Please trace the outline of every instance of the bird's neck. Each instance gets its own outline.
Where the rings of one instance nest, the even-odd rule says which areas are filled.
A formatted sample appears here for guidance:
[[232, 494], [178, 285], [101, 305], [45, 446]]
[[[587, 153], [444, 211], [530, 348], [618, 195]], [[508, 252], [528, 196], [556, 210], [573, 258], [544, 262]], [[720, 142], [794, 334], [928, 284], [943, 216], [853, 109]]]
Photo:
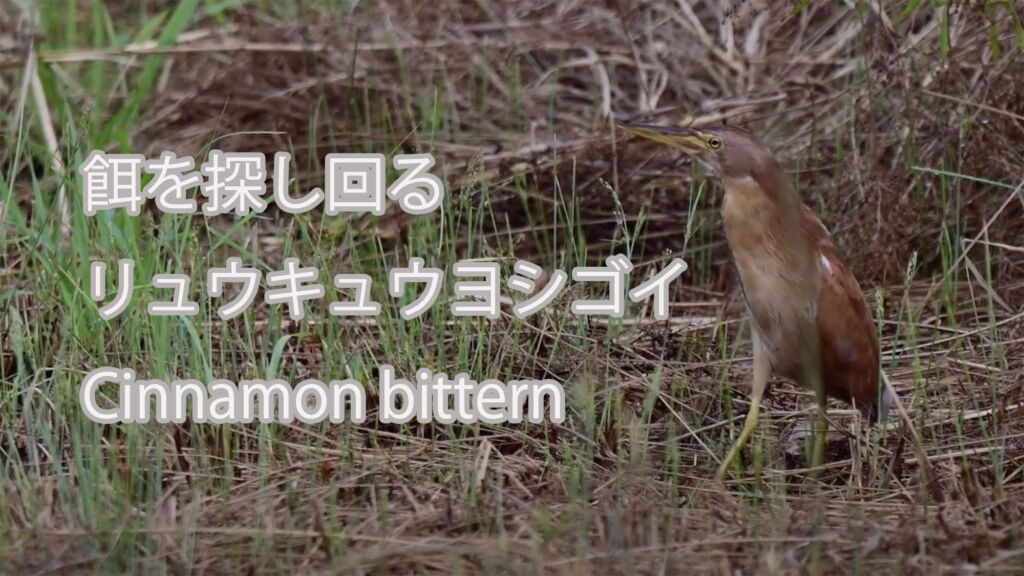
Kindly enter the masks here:
[[779, 262], [787, 261], [789, 266], [802, 266], [808, 257], [808, 243], [802, 231], [801, 220], [802, 203], [791, 187], [788, 177], [775, 163], [748, 177], [722, 177], [725, 193], [722, 209], [723, 222], [730, 248], [737, 260], [749, 260], [752, 265], [765, 265], [766, 255]]
[[770, 200], [777, 207], [780, 218], [788, 221], [791, 217], [795, 228], [799, 228], [796, 224], [799, 218], [802, 203], [793, 189], [789, 175], [785, 172], [774, 158], [770, 158], [761, 164], [754, 177], [760, 188]]

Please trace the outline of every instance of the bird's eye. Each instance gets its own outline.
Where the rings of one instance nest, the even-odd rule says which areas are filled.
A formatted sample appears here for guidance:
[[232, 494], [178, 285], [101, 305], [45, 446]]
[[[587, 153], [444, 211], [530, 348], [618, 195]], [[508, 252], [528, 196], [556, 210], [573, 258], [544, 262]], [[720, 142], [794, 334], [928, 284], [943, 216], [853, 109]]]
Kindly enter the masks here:
[[712, 137], [708, 138], [707, 143], [710, 148], [714, 150], [720, 149], [722, 146], [722, 141], [720, 138], [712, 136]]

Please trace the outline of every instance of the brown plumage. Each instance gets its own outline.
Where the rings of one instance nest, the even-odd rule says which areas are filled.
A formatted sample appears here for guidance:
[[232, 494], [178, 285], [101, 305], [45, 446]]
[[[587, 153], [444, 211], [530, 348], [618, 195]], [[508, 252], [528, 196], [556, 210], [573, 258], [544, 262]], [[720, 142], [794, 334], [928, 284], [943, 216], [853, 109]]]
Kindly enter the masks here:
[[772, 371], [816, 392], [823, 408], [826, 395], [853, 403], [872, 421], [886, 418], [891, 396], [880, 392], [878, 342], [871, 311], [854, 276], [843, 261], [826, 228], [793, 191], [789, 179], [774, 156], [750, 132], [732, 127], [689, 129], [626, 124], [626, 131], [682, 149], [706, 166], [722, 182], [725, 192], [722, 214], [727, 241], [736, 262], [752, 328], [754, 355], [754, 370], [750, 412], [741, 435], [721, 466], [720, 477], [755, 427], [762, 394]]

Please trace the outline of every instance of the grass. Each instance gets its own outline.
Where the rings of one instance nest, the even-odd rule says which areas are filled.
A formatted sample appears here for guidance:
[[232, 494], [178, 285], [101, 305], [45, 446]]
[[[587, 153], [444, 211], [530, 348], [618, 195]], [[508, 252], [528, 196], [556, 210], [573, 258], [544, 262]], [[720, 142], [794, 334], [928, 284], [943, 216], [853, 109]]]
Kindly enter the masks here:
[[[41, 3], [33, 23], [0, 25], [0, 127], [0, 471], [0, 573], [314, 573], [577, 574], [603, 569], [619, 573], [1010, 573], [1021, 570], [1024, 433], [1021, 416], [1024, 337], [1024, 192], [1020, 182], [1024, 125], [1020, 15], [1009, 3], [988, 3], [986, 9], [926, 2], [866, 3], [801, 2], [760, 19], [742, 6], [727, 14], [709, 2], [577, 6], [448, 1], [442, 10], [401, 2], [364, 4], [227, 2]], [[929, 497], [909, 432], [898, 425], [832, 436], [825, 468], [811, 475], [791, 438], [811, 413], [812, 397], [784, 382], [774, 382], [741, 473], [722, 491], [711, 479], [748, 409], [750, 339], [717, 216], [722, 193], [674, 155], [613, 133], [606, 108], [617, 118], [741, 122], [757, 131], [787, 163], [806, 202], [822, 215], [874, 303], [886, 374], [901, 396], [935, 470], [944, 502]], [[128, 366], [146, 378], [358, 379], [372, 391], [383, 362], [408, 378], [420, 367], [484, 379], [552, 378], [565, 384], [569, 413], [563, 425], [387, 425], [376, 422], [374, 394], [366, 424], [99, 425], [85, 418], [77, 403], [83, 374], [100, 365]], [[294, 217], [275, 210], [239, 218], [112, 212], [84, 217], [76, 168], [91, 150], [204, 156], [211, 149], [292, 153], [290, 190], [295, 197], [322, 183], [324, 155], [331, 152], [434, 153], [448, 195], [442, 210], [428, 216], [331, 217], [319, 209]], [[518, 258], [566, 271], [623, 251], [636, 264], [630, 287], [680, 255], [690, 267], [673, 289], [671, 320], [658, 322], [639, 304], [622, 319], [582, 319], [568, 313], [573, 298], [600, 297], [598, 289], [576, 285], [534, 318], [463, 319], [450, 314], [454, 261], [498, 261], [506, 279]], [[260, 299], [240, 318], [222, 323], [205, 293], [207, 271], [232, 255], [267, 274], [290, 256], [318, 269], [327, 293], [299, 323]], [[426, 316], [406, 322], [396, 312], [415, 295], [394, 299], [386, 291], [387, 273], [416, 255], [447, 272], [442, 297]], [[118, 258], [134, 258], [136, 283], [129, 312], [104, 323], [88, 293], [89, 263], [107, 262], [109, 294]], [[344, 297], [329, 285], [334, 273], [369, 273], [382, 314], [371, 321], [332, 318], [327, 305]], [[198, 317], [151, 317], [144, 305], [169, 294], [150, 285], [154, 273], [188, 273]], [[31, 15], [9, 0], [4, 13]], [[835, 429], [849, 429], [850, 418], [838, 414]]]

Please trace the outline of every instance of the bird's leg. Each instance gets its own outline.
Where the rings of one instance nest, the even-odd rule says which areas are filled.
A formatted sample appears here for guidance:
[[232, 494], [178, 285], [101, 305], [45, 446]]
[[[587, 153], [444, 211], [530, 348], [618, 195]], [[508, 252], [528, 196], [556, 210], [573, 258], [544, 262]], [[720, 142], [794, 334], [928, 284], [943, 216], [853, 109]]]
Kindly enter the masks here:
[[812, 323], [803, 326], [803, 344], [804, 356], [803, 361], [804, 383], [814, 391], [818, 405], [817, 416], [813, 428], [812, 452], [809, 461], [811, 470], [815, 471], [823, 464], [824, 460], [829, 423], [827, 417], [827, 400], [820, 358], [820, 341], [816, 326]]
[[819, 399], [816, 422], [814, 429], [814, 439], [812, 447], [812, 452], [810, 460], [810, 467], [812, 471], [816, 471], [824, 462], [825, 451], [827, 443], [827, 435], [829, 427], [829, 422], [827, 418], [826, 405], [827, 403], [823, 395]]
[[752, 390], [750, 397], [751, 405], [739, 436], [721, 463], [717, 476], [719, 481], [724, 479], [732, 463], [737, 457], [745, 444], [756, 428], [759, 414], [761, 401], [770, 375], [771, 367], [770, 360], [766, 352], [760, 344], [759, 339], [754, 337], [754, 364]]

